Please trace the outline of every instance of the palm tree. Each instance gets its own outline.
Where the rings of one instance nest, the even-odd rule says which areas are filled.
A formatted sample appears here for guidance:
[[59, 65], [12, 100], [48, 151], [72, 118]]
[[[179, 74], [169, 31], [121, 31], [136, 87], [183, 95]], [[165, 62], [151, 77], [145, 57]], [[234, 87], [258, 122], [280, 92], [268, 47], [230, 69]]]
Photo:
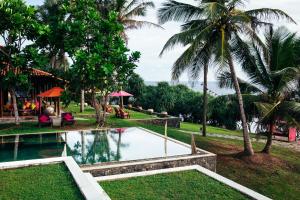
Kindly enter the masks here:
[[281, 17], [293, 22], [293, 19], [281, 10], [265, 8], [245, 11], [240, 8], [244, 4], [244, 0], [200, 0], [196, 6], [171, 0], [167, 0], [159, 10], [158, 15], [160, 24], [163, 24], [169, 21], [175, 21], [184, 22], [183, 28], [182, 32], [171, 37], [164, 47], [162, 52], [172, 47], [176, 44], [189, 45], [185, 52], [174, 65], [172, 69], [181, 69], [177, 72], [182, 72], [188, 69], [193, 71], [193, 68], [201, 68], [200, 64], [204, 64], [209, 60], [219, 64], [223, 68], [229, 67], [231, 76], [237, 96], [238, 100], [243, 129], [244, 145], [244, 155], [253, 155], [254, 153], [248, 131], [242, 96], [235, 69], [234, 62], [234, 58], [241, 59], [235, 53], [234, 49], [240, 48], [246, 44], [241, 37], [245, 36], [255, 41], [261, 48], [265, 48], [263, 44], [257, 35], [255, 29], [262, 26], [270, 26], [271, 24], [267, 22], [269, 19]]
[[124, 25], [124, 30], [122, 34], [122, 36], [127, 43], [128, 41], [128, 37], [126, 33], [127, 30], [139, 29], [146, 26], [151, 26], [160, 28], [162, 27], [154, 23], [147, 21], [135, 19], [138, 17], [142, 17], [146, 16], [147, 12], [147, 10], [155, 7], [154, 3], [152, 1], [134, 0], [129, 0], [131, 1], [125, 0], [114, 0], [112, 4], [112, 8], [118, 13], [118, 21], [122, 24]]
[[[253, 41], [249, 46], [249, 48], [245, 47], [244, 50], [239, 52], [244, 58], [242, 60], [243, 68], [250, 80], [246, 81], [239, 79], [240, 84], [245, 93], [251, 93], [258, 96], [258, 100], [255, 104], [260, 114], [260, 122], [268, 128], [267, 142], [263, 150], [264, 153], [269, 153], [271, 148], [273, 131], [272, 128], [278, 120], [283, 120], [294, 126], [300, 126], [300, 103], [291, 100], [297, 88], [297, 82], [300, 77], [300, 58], [299, 54], [300, 50], [300, 40], [295, 34], [291, 33], [284, 27], [281, 27], [273, 32], [272, 27], [265, 35], [265, 39], [267, 48], [266, 52], [261, 51]], [[221, 86], [233, 87], [232, 81], [228, 79], [229, 73], [224, 71], [219, 78]]]

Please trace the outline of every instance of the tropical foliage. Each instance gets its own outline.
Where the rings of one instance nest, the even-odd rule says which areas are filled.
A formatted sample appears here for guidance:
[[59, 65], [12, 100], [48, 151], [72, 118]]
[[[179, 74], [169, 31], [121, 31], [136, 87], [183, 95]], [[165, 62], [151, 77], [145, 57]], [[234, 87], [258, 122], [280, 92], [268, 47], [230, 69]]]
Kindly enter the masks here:
[[73, 79], [76, 79], [81, 88], [91, 92], [92, 96], [93, 106], [95, 106], [97, 123], [103, 125], [105, 118], [105, 112], [103, 112], [102, 119], [100, 114], [101, 106], [101, 102], [97, 97], [96, 99], [97, 93], [104, 101], [103, 105], [105, 106], [108, 99], [108, 94], [115, 89], [120, 89], [120, 87], [127, 78], [133, 71], [136, 66], [135, 63], [138, 59], [140, 55], [139, 52], [132, 52], [131, 55], [119, 33], [123, 32], [123, 27], [117, 20], [117, 14], [113, 12], [108, 13], [108, 15], [102, 16], [99, 12], [93, 0], [82, 0], [74, 2], [66, 2], [67, 13], [69, 13], [71, 19], [67, 24], [67, 28], [70, 32], [72, 40], [69, 41], [69, 50], [68, 52], [74, 61], [72, 68]]
[[266, 8], [251, 10], [242, 10], [242, 5], [244, 5], [245, 0], [207, 0], [199, 2], [193, 5], [170, 0], [165, 2], [158, 12], [159, 22], [163, 24], [169, 21], [176, 21], [183, 22], [181, 33], [176, 34], [169, 39], [163, 48], [162, 53], [178, 44], [185, 46], [188, 45], [187, 49], [175, 63], [173, 67], [173, 77], [177, 78], [184, 71], [188, 70], [194, 77], [198, 77], [199, 71], [210, 61], [219, 64], [221, 67], [229, 69], [235, 88], [239, 105], [240, 112], [243, 129], [244, 143], [244, 153], [247, 155], [252, 155], [254, 154], [249, 135], [243, 101], [239, 85], [236, 74], [236, 70], [234, 64], [234, 59], [238, 60], [242, 59], [239, 53], [246, 44], [243, 40], [244, 36], [252, 39], [259, 47], [264, 48], [263, 44], [256, 33], [256, 29], [262, 27], [270, 27], [269, 19], [276, 18], [283, 18], [293, 22], [293, 19], [281, 10]]
[[[263, 151], [264, 152], [269, 153], [272, 142], [272, 128], [276, 123], [278, 121], [284, 121], [288, 122], [290, 126], [300, 126], [300, 104], [292, 100], [294, 92], [297, 91], [297, 82], [300, 76], [300, 40], [295, 33], [291, 33], [285, 27], [281, 27], [273, 31], [273, 28], [266, 32], [265, 37], [267, 52], [263, 51], [253, 42], [248, 47], [245, 47], [241, 53], [244, 57], [242, 61], [243, 68], [249, 79], [247, 81], [240, 79], [239, 80], [241, 86], [242, 92], [258, 95], [255, 103], [260, 115], [260, 121], [268, 130], [268, 141]], [[233, 87], [233, 84], [229, 72], [223, 72], [223, 74], [219, 77], [221, 86]]]
[[128, 42], [128, 37], [126, 33], [126, 31], [130, 30], [139, 29], [146, 26], [158, 27], [161, 28], [160, 26], [152, 22], [137, 19], [138, 17], [142, 17], [146, 16], [148, 10], [155, 7], [154, 3], [152, 1], [132, 0], [114, 0], [110, 3], [107, 3], [103, 2], [102, 5], [103, 8], [103, 5], [107, 6], [119, 14], [117, 18], [120, 23], [124, 25], [124, 29], [122, 32], [122, 36], [125, 41]]
[[34, 42], [35, 40], [48, 32], [47, 27], [38, 23], [36, 16], [37, 10], [32, 6], [27, 6], [23, 0], [0, 0], [0, 34], [4, 42], [4, 46], [0, 46], [0, 70], [5, 72], [5, 77], [0, 79], [0, 84], [4, 86], [11, 94], [14, 111], [14, 115], [16, 120], [16, 124], [19, 124], [19, 117], [16, 96], [16, 90], [21, 89], [28, 88], [28, 69], [32, 63], [36, 63], [37, 58], [39, 54], [38, 50], [34, 44], [28, 44], [28, 41]]

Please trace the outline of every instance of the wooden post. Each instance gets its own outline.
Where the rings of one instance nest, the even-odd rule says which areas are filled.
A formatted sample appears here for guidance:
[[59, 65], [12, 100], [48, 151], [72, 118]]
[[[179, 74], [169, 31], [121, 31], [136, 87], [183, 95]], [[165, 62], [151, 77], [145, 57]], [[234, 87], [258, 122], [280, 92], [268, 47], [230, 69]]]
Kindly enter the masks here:
[[1, 86], [0, 89], [0, 117], [3, 117], [3, 90]]
[[191, 137], [191, 153], [194, 154], [192, 155], [197, 154], [197, 149], [195, 141], [194, 134], [192, 134]]
[[60, 96], [58, 99], [57, 105], [58, 103], [58, 109], [57, 107], [58, 115], [59, 117], [60, 115]]
[[42, 99], [43, 98], [39, 97], [39, 114], [43, 113], [41, 112], [42, 104]]
[[167, 132], [168, 122], [167, 124], [168, 121], [166, 119], [165, 126], [165, 136], [167, 139]]

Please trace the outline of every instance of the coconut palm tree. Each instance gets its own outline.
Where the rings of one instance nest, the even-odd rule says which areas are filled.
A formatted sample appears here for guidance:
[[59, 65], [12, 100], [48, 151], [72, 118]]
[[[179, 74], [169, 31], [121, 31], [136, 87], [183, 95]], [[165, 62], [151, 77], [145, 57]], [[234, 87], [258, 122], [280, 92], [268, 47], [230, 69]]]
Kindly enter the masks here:
[[[273, 131], [271, 127], [275, 125], [277, 120], [283, 120], [294, 126], [300, 126], [300, 103], [291, 100], [296, 90], [297, 92], [297, 82], [300, 76], [300, 40], [294, 33], [290, 33], [286, 28], [281, 27], [273, 31], [272, 27], [265, 35], [265, 39], [267, 48], [267, 52], [261, 51], [253, 41], [247, 49], [246, 45], [243, 50], [238, 52], [243, 58], [241, 58], [244, 70], [250, 79], [247, 81], [239, 79], [239, 81], [244, 93], [251, 93], [256, 95], [259, 97], [255, 104], [260, 114], [260, 123], [268, 127], [267, 142], [263, 150], [264, 153], [269, 153], [271, 148]], [[224, 72], [219, 76], [220, 86], [233, 87], [233, 83], [231, 79], [229, 79], [230, 73], [228, 72]]]
[[189, 45], [188, 48], [174, 65], [172, 69], [176, 69], [180, 73], [188, 69], [192, 71], [199, 68], [209, 60], [219, 64], [223, 68], [229, 68], [236, 92], [238, 100], [243, 129], [244, 145], [244, 155], [252, 155], [254, 154], [248, 130], [242, 97], [238, 80], [236, 74], [234, 63], [234, 59], [240, 59], [233, 50], [244, 46], [243, 36], [250, 38], [256, 42], [261, 48], [265, 48], [255, 31], [258, 28], [262, 26], [270, 26], [269, 19], [278, 18], [284, 18], [294, 23], [293, 19], [281, 10], [265, 8], [245, 11], [241, 9], [244, 4], [244, 0], [204, 0], [197, 2], [199, 5], [194, 5], [168, 0], [163, 5], [158, 12], [159, 23], [163, 24], [169, 21], [176, 21], [183, 22], [185, 27], [182, 32], [171, 37], [164, 47], [162, 52], [173, 47], [176, 44]]
[[124, 25], [124, 30], [121, 36], [125, 39], [126, 43], [128, 41], [128, 37], [126, 33], [126, 31], [131, 30], [138, 29], [142, 28], [146, 26], [151, 26], [160, 28], [162, 27], [152, 22], [137, 19], [138, 17], [142, 17], [146, 16], [148, 9], [154, 8], [155, 6], [153, 2], [152, 1], [134, 0], [114, 0], [112, 4], [112, 9], [116, 11], [118, 14], [118, 19], [120, 23]]

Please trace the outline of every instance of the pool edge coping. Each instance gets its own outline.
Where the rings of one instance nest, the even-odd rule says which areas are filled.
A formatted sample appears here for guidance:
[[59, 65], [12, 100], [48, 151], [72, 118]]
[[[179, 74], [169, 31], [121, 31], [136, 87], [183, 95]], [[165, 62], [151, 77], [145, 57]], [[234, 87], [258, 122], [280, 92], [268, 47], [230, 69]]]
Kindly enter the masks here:
[[197, 170], [199, 172], [217, 181], [222, 183], [227, 186], [234, 189], [250, 198], [258, 200], [271, 200], [270, 198], [263, 195], [257, 192], [231, 180], [216, 173], [198, 165], [193, 165], [191, 166], [178, 167], [172, 168], [155, 170], [139, 172], [130, 173], [114, 175], [106, 176], [94, 177], [94, 178], [97, 182], [106, 181], [111, 181], [116, 180], [127, 179], [137, 177], [151, 176], [153, 175], [171, 173], [183, 171]]

